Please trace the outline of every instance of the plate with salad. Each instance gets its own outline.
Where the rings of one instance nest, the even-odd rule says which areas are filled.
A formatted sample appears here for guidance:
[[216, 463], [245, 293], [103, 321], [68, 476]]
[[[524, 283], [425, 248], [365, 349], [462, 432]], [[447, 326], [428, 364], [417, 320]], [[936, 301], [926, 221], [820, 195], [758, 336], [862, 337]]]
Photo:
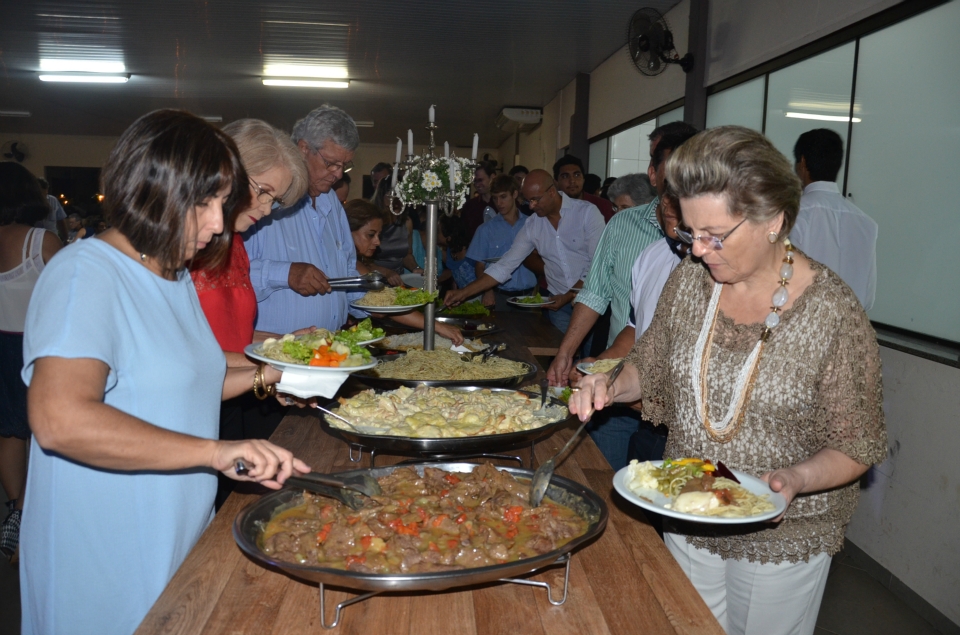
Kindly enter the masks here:
[[767, 483], [755, 476], [727, 468], [722, 463], [696, 458], [681, 458], [643, 462], [633, 461], [615, 474], [613, 482], [615, 489], [628, 501], [648, 511], [687, 521], [712, 524], [739, 524], [759, 522], [773, 519], [783, 513], [787, 505], [784, 495], [772, 491]]
[[370, 318], [366, 318], [354, 326], [336, 332], [333, 337], [334, 341], [341, 342], [348, 345], [364, 346], [382, 341], [385, 337], [385, 333], [384, 329], [373, 326]]
[[382, 290], [367, 292], [361, 299], [351, 303], [351, 307], [374, 313], [388, 314], [405, 313], [434, 301], [438, 297], [436, 292], [431, 293], [421, 289], [411, 289], [403, 287], [390, 287]]
[[444, 316], [487, 316], [491, 315], [491, 310], [485, 306], [478, 300], [466, 302], [453, 307], [448, 307], [439, 312]]
[[310, 333], [298, 336], [287, 334], [279, 338], [269, 338], [261, 342], [256, 342], [246, 346], [244, 352], [252, 359], [266, 363], [281, 371], [290, 369], [323, 372], [351, 372], [373, 368], [378, 362], [372, 358], [368, 350], [359, 345], [336, 340], [335, 335], [325, 329], [319, 329]]
[[538, 290], [536, 294], [528, 296], [515, 296], [508, 299], [507, 302], [512, 305], [525, 308], [538, 308], [554, 304], [554, 301], [548, 298], [544, 299]]

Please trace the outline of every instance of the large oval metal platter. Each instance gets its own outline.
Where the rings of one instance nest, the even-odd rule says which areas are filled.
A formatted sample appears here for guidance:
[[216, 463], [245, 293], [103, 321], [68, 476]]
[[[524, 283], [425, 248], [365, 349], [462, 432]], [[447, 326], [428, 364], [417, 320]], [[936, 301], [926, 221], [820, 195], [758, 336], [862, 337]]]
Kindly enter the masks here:
[[[351, 444], [396, 454], [447, 455], [462, 455], [480, 452], [504, 450], [521, 446], [548, 436], [565, 426], [576, 421], [576, 415], [569, 415], [565, 418], [534, 429], [508, 433], [490, 435], [444, 438], [423, 438], [368, 434], [364, 434], [331, 426], [326, 415], [320, 413], [321, 426], [326, 432]], [[533, 399], [539, 400], [540, 396], [530, 392], [498, 388], [468, 387], [451, 389], [468, 391], [483, 390], [510, 392], [519, 392]], [[548, 396], [549, 404], [566, 407], [563, 401]]]
[[[502, 387], [506, 388], [525, 384], [535, 376], [538, 370], [536, 366], [524, 361], [511, 359], [510, 361], [518, 361], [526, 366], [527, 370], [523, 374], [509, 377], [492, 379], [455, 380], [451, 379], [437, 380], [425, 380], [382, 378], [375, 375], [376, 368], [370, 368], [354, 374], [354, 378], [371, 387], [388, 390], [395, 389], [401, 386], [415, 387], [421, 385], [440, 387], [469, 387], [473, 386], [486, 387]], [[385, 361], [391, 361], [401, 358], [405, 353], [375, 355], [376, 360]], [[503, 356], [505, 360], [511, 358]]]
[[[312, 582], [368, 591], [411, 591], [420, 590], [441, 591], [449, 588], [491, 582], [503, 578], [517, 576], [551, 565], [561, 557], [593, 539], [603, 531], [608, 519], [608, 510], [603, 500], [589, 488], [566, 478], [554, 475], [545, 496], [571, 508], [589, 523], [586, 533], [557, 549], [539, 556], [491, 566], [451, 571], [405, 574], [373, 574], [347, 571], [323, 566], [292, 563], [274, 559], [263, 553], [260, 546], [260, 537], [267, 522], [277, 513], [301, 503], [301, 489], [286, 489], [268, 494], [241, 511], [234, 522], [233, 533], [238, 546], [253, 559], [267, 566], [278, 568], [295, 577]], [[422, 475], [425, 465], [450, 472], [468, 473], [477, 468], [475, 463], [452, 463], [409, 464]], [[389, 475], [398, 465], [343, 472], [343, 476], [367, 474], [375, 478]], [[496, 467], [520, 479], [531, 480], [534, 471], [515, 467]]]

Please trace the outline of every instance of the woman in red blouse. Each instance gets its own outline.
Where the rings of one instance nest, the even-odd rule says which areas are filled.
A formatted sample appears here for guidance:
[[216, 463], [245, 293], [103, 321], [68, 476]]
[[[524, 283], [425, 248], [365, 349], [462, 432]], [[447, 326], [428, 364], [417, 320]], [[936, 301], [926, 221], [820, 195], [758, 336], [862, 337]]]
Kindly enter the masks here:
[[[274, 209], [285, 207], [301, 199], [307, 188], [307, 170], [302, 156], [287, 134], [260, 120], [242, 119], [227, 125], [223, 129], [236, 143], [248, 178], [250, 191], [249, 206], [237, 209], [229, 224], [234, 231], [230, 250], [221, 262], [209, 261], [202, 252], [192, 263], [191, 272], [201, 306], [230, 367], [256, 365], [243, 354], [244, 346], [275, 334], [254, 332], [257, 303], [250, 277], [250, 265], [241, 234]], [[273, 400], [259, 401], [250, 393], [222, 402], [220, 420], [220, 439], [229, 440], [268, 438], [279, 423], [286, 410]], [[234, 481], [221, 477], [215, 502], [218, 509], [233, 488]]]
[[[190, 269], [202, 308], [219, 343], [226, 355], [229, 367], [255, 365], [243, 355], [243, 349], [255, 339], [254, 326], [257, 304], [250, 278], [250, 265], [241, 234], [274, 209], [284, 207], [297, 201], [303, 196], [307, 186], [307, 172], [302, 156], [287, 134], [260, 120], [242, 119], [227, 125], [223, 130], [235, 141], [248, 176], [251, 194], [249, 207], [236, 211], [232, 223], [233, 235], [231, 247], [222, 263], [204, 261], [201, 254]], [[273, 334], [263, 334], [260, 339]]]

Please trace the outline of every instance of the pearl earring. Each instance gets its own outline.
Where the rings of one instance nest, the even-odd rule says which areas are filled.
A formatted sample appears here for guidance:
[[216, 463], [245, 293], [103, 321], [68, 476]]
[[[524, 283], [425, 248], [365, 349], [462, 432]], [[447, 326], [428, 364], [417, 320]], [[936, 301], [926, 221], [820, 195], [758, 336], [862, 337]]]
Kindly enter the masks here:
[[776, 243], [779, 237], [778, 233], [773, 231], [770, 231], [767, 237], [769, 242], [772, 244]]

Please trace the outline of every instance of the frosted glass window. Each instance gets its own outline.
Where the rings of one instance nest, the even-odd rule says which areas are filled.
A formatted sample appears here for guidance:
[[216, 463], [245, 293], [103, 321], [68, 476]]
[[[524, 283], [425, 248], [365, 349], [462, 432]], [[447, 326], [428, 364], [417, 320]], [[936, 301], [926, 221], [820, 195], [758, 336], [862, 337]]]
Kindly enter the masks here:
[[683, 121], [684, 111], [683, 105], [677, 108], [662, 114], [657, 119], [657, 127], [675, 121]]
[[[851, 200], [879, 224], [877, 252], [878, 267], [876, 301], [869, 314], [872, 320], [960, 343], [960, 266], [955, 266], [957, 237], [960, 233], [960, 216], [957, 212], [957, 171], [960, 164], [960, 111], [957, 107], [957, 89], [960, 84], [960, 47], [956, 29], [960, 21], [960, 2], [950, 2], [861, 39], [856, 94], [862, 122], [853, 124], [848, 191]], [[904, 43], [923, 43], [915, 47]]]
[[761, 76], [755, 79], [709, 96], [707, 102], [706, 128], [711, 128], [724, 125], [740, 125], [760, 132], [763, 128], [763, 104], [765, 77]]
[[[802, 133], [813, 129], [826, 128], [837, 132], [843, 140], [846, 148], [852, 84], [855, 42], [850, 43], [785, 68], [769, 75], [765, 134], [793, 163], [793, 148], [798, 138]], [[843, 178], [844, 168], [842, 165], [838, 177], [838, 185], [843, 192], [844, 187]], [[853, 117], [859, 117], [856, 109]]]
[[630, 128], [609, 138], [610, 142], [609, 151], [610, 161], [607, 176], [618, 177], [632, 173], [641, 172], [645, 173], [649, 164], [649, 134], [656, 128], [654, 120]]
[[602, 180], [606, 178], [607, 174], [607, 165], [608, 137], [593, 143], [589, 145], [589, 158], [588, 171], [599, 176]]

